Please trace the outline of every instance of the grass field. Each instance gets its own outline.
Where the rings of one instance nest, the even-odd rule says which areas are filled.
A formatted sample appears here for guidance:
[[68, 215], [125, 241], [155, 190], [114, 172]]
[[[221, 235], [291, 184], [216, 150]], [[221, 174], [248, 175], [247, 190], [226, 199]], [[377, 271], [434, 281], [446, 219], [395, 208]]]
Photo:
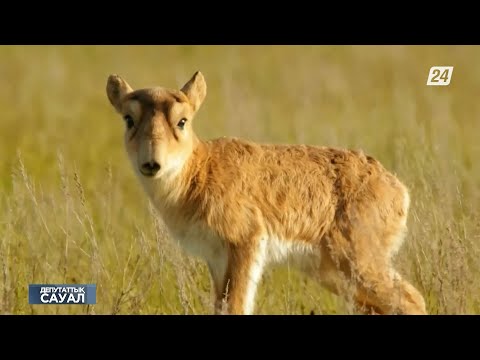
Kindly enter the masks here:
[[[430, 314], [480, 314], [480, 162], [480, 47], [454, 46], [155, 46], [1, 46], [0, 51], [0, 133], [0, 314], [211, 314], [209, 277], [204, 263], [186, 256], [171, 244], [132, 172], [123, 148], [124, 125], [109, 104], [104, 90], [109, 73], [118, 73], [134, 87], [157, 85], [179, 87], [200, 69], [207, 79], [208, 95], [194, 125], [201, 138], [234, 135], [264, 142], [320, 144], [362, 149], [377, 158], [400, 177], [411, 190], [412, 200], [407, 241], [395, 260], [399, 271], [424, 294]], [[317, 284], [288, 267], [267, 270], [259, 290], [256, 312], [262, 314], [336, 314], [353, 313], [351, 304], [321, 289]], [[97, 283], [97, 305], [28, 305], [29, 283]], [[427, 74], [432, 65], [455, 66], [450, 86], [426, 87]]]

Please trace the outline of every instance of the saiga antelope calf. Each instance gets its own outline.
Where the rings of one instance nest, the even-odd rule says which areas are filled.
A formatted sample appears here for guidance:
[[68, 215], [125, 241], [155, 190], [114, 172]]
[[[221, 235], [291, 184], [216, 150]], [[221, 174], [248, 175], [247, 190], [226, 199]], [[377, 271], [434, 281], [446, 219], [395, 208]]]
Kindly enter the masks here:
[[147, 194], [168, 228], [172, 238], [191, 254], [203, 258], [208, 265], [215, 295], [215, 313], [250, 314], [254, 311], [256, 289], [266, 265], [290, 259], [302, 270], [314, 276], [328, 289], [339, 295], [347, 295], [347, 283], [360, 310], [384, 314], [426, 314], [423, 296], [393, 269], [391, 259], [401, 245], [405, 235], [409, 197], [407, 188], [377, 161], [361, 152], [319, 146], [259, 144], [237, 138], [223, 138], [207, 141], [198, 138], [193, 129], [194, 118], [206, 97], [207, 87], [203, 74], [197, 72], [180, 90], [158, 87], [134, 90], [119, 76], [110, 74], [106, 87], [108, 99], [118, 113], [123, 117], [126, 127], [124, 140], [129, 159]]

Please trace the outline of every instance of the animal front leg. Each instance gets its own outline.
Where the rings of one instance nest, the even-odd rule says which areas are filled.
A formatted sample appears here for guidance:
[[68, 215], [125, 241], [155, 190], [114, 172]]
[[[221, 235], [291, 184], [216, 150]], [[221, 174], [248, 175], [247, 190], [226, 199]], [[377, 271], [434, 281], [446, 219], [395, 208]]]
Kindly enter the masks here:
[[228, 251], [228, 262], [223, 284], [223, 290], [221, 298], [217, 299], [217, 304], [223, 309], [218, 313], [237, 315], [246, 315], [253, 314], [255, 306], [255, 301], [258, 285], [261, 280], [265, 263], [266, 248], [266, 244], [265, 240], [261, 240], [254, 243], [243, 244], [239, 245], [230, 245]]
[[219, 314], [222, 312], [222, 308], [224, 301], [224, 280], [226, 275], [227, 265], [228, 258], [226, 249], [221, 249], [224, 250], [218, 253], [207, 262], [210, 275], [211, 279], [213, 299], [214, 303], [214, 310], [215, 314]]

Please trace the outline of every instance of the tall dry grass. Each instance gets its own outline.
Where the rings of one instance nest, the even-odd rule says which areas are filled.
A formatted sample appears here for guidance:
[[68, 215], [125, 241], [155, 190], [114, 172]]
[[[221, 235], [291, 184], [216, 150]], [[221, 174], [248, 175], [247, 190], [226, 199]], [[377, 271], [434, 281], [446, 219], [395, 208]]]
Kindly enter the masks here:
[[[135, 88], [155, 85], [180, 86], [199, 68], [209, 82], [207, 99], [195, 122], [197, 133], [203, 138], [231, 135], [245, 137], [258, 141], [320, 144], [363, 149], [380, 160], [410, 187], [412, 195], [408, 237], [397, 258], [397, 268], [425, 294], [429, 312], [433, 314], [459, 314], [480, 313], [480, 281], [475, 281], [480, 269], [480, 164], [476, 161], [480, 156], [480, 103], [477, 98], [480, 91], [480, 48], [472, 46], [1, 46], [0, 51], [0, 106], [2, 110], [0, 152], [0, 313], [30, 314], [203, 314], [212, 312], [208, 274], [204, 263], [185, 255], [173, 246], [133, 175], [122, 146], [123, 124], [107, 102], [104, 88], [109, 73], [122, 74]], [[321, 289], [318, 285], [289, 267], [268, 270], [258, 291], [257, 314], [352, 313], [351, 304]], [[29, 283], [97, 283], [97, 305], [28, 305]], [[432, 65], [455, 65], [451, 84], [447, 87], [426, 87], [427, 72]]]

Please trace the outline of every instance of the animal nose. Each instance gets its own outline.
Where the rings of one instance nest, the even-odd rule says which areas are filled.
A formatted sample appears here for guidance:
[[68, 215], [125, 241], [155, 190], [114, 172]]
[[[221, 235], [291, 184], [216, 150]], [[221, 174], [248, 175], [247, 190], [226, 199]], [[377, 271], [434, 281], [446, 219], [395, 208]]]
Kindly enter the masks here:
[[160, 170], [160, 166], [156, 161], [152, 160], [152, 161], [142, 164], [140, 168], [140, 172], [145, 176], [153, 176]]

